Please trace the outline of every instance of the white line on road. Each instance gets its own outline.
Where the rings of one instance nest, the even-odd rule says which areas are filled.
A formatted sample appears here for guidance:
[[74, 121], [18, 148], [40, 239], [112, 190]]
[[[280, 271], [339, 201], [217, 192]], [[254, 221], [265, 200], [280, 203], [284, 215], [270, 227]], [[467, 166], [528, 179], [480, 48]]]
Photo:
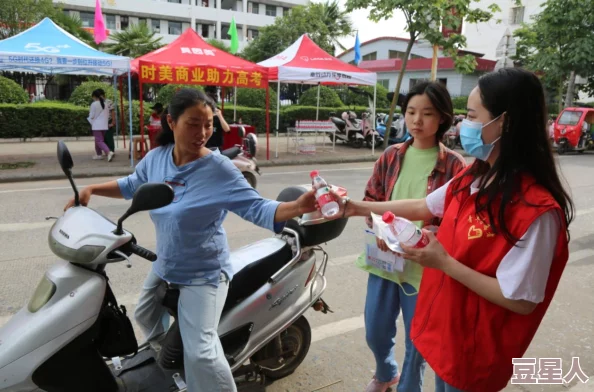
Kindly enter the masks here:
[[312, 328], [312, 343], [343, 334], [362, 328], [364, 328], [364, 314], [356, 317], [345, 319], [330, 323], [322, 325], [318, 327]]
[[16, 223], [0, 224], [0, 232], [13, 232], [27, 230], [31, 230], [50, 227], [55, 221], [42, 221], [40, 222]]

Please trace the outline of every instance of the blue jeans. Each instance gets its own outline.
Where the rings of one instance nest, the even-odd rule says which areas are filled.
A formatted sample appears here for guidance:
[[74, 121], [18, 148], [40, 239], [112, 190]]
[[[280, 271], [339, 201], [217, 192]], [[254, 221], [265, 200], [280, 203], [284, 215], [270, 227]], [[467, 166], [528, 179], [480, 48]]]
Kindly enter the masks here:
[[[423, 379], [426, 363], [410, 340], [410, 328], [416, 305], [417, 295], [408, 296], [404, 294], [403, 288], [396, 283], [382, 278], [373, 274], [369, 274], [365, 310], [366, 341], [375, 357], [376, 363], [376, 378], [381, 382], [389, 382], [398, 375], [398, 365], [394, 357], [395, 339], [397, 330], [396, 321], [401, 309], [405, 328], [405, 355], [397, 391], [402, 392], [411, 392], [422, 391]], [[403, 283], [405, 292], [415, 292], [414, 288], [407, 283]]]
[[443, 381], [436, 373], [435, 378], [435, 392], [463, 392], [463, 391], [451, 386]]
[[[236, 392], [236, 388], [229, 364], [224, 354], [217, 330], [222, 311], [227, 294], [229, 282], [226, 276], [222, 273], [218, 288], [206, 284], [198, 286], [179, 286], [180, 294], [178, 308], [179, 323], [184, 349], [184, 360], [185, 380], [188, 392]], [[135, 313], [135, 318], [144, 335], [149, 342], [159, 337], [169, 328], [169, 316], [164, 307], [155, 300], [155, 293], [162, 280], [151, 270], [146, 278]]]

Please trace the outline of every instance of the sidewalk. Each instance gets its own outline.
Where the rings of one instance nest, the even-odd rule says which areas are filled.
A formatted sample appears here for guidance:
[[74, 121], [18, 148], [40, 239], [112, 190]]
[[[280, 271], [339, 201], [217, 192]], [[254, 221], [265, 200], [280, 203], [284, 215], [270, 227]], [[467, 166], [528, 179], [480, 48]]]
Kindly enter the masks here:
[[[64, 175], [58, 163], [56, 152], [58, 140], [64, 140], [73, 158], [74, 164], [73, 172], [77, 178], [84, 178], [106, 176], [123, 176], [133, 172], [127, 149], [129, 145], [126, 139], [126, 150], [121, 140], [117, 141], [116, 154], [111, 163], [106, 160], [91, 160], [94, 153], [94, 143], [92, 138], [79, 138], [49, 139], [45, 139], [22, 142], [13, 140], [5, 141], [0, 140], [0, 183], [59, 179], [63, 179]], [[375, 150], [375, 154], [368, 148], [355, 149], [337, 141], [334, 152], [329, 151], [333, 145], [327, 140], [324, 152], [319, 138], [315, 154], [295, 154], [295, 150], [287, 152], [287, 143], [284, 136], [280, 137], [278, 143], [278, 159], [275, 155], [276, 141], [271, 135], [270, 142], [270, 160], [266, 160], [266, 138], [260, 135], [257, 157], [259, 167], [284, 166], [362, 162], [375, 162], [383, 152], [381, 148]], [[8, 169], [6, 163], [24, 167]], [[305, 137], [307, 143], [313, 144], [313, 138]]]

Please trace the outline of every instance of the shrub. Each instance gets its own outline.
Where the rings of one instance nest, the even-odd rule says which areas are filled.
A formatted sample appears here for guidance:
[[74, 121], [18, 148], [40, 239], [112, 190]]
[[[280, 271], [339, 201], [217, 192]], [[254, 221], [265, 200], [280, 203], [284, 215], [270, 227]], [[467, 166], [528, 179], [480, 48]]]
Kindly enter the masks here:
[[29, 101], [29, 97], [26, 91], [18, 84], [14, 81], [5, 77], [0, 76], [0, 103], [8, 103], [17, 104], [26, 103]]
[[[197, 90], [204, 91], [204, 87], [197, 85], [173, 84], [167, 84], [160, 88], [157, 94], [156, 102], [162, 103], [165, 107], [169, 104], [172, 98], [179, 89], [184, 88], [188, 88]], [[152, 104], [149, 106], [148, 107], [152, 106]]]
[[468, 98], [467, 96], [460, 96], [456, 97], [452, 97], [453, 108], [456, 110], [456, 109], [466, 111]]
[[114, 96], [113, 86], [107, 83], [101, 82], [91, 81], [87, 81], [78, 86], [73, 92], [69, 100], [70, 103], [74, 105], [88, 107], [92, 103], [92, 99], [91, 95], [94, 90], [99, 89], [103, 89], [105, 92], [106, 98], [111, 100], [114, 102], [119, 102], [119, 95]]
[[[237, 106], [249, 107], [254, 108], [265, 109], [266, 105], [266, 89], [242, 88], [237, 88], [237, 98], [236, 100]], [[270, 89], [269, 97], [271, 110], [276, 109], [277, 101], [277, 95], [275, 90]]]
[[[336, 108], [344, 106], [344, 103], [340, 99], [338, 95], [335, 90], [324, 86], [320, 86], [320, 92], [319, 107], [327, 107]], [[299, 105], [304, 106], [317, 106], [318, 99], [317, 98], [318, 89], [317, 86], [312, 86], [300, 96], [299, 101]]]

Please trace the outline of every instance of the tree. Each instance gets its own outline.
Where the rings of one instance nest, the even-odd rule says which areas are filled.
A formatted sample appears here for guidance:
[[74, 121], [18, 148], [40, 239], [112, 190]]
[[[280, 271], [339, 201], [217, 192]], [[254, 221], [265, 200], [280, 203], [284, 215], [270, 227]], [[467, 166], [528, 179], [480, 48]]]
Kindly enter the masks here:
[[223, 41], [215, 39], [208, 39], [206, 42], [210, 45], [220, 50], [230, 53], [231, 50], [229, 46], [226, 45]]
[[82, 21], [78, 16], [74, 16], [66, 14], [58, 10], [53, 14], [52, 20], [58, 25], [66, 31], [80, 40], [91, 46], [95, 48], [98, 47], [94, 40], [93, 34], [83, 28]]
[[[532, 23], [524, 25], [513, 33], [517, 40], [517, 52], [514, 58], [519, 64], [535, 72], [543, 73], [544, 77], [554, 82], [561, 96], [563, 92], [563, 87], [567, 84], [565, 105], [570, 106], [573, 101], [576, 74], [586, 77], [594, 75], [594, 10], [594, 2], [590, 0], [547, 0], [541, 12], [533, 17]], [[562, 100], [559, 98], [559, 111], [562, 107]]]
[[[470, 8], [470, 3], [475, 0], [347, 0], [346, 7], [348, 12], [360, 9], [368, 9], [370, 21], [378, 21], [391, 18], [395, 11], [399, 11], [404, 14], [406, 22], [406, 30], [409, 34], [409, 39], [391, 104], [387, 127], [390, 128], [408, 59], [415, 41], [419, 38], [425, 39], [434, 45], [441, 46], [444, 53], [454, 59], [457, 71], [464, 73], [473, 72], [476, 66], [476, 59], [471, 55], [459, 56], [458, 51], [466, 46], [466, 39], [464, 35], [454, 33], [445, 37], [438, 28], [441, 22], [450, 29], [454, 30], [459, 27], [462, 19], [469, 23], [485, 22], [491, 20], [493, 13], [500, 10], [497, 5], [492, 4], [485, 10]], [[384, 147], [387, 147], [389, 141], [387, 137], [384, 142]], [[451, 13], [455, 9], [455, 16]]]
[[104, 50], [109, 53], [127, 57], [136, 58], [158, 49], [163, 46], [163, 44], [160, 37], [157, 37], [155, 32], [151, 31], [146, 23], [138, 23], [127, 28], [126, 30], [110, 35], [110, 37], [115, 43], [107, 44]]
[[55, 14], [55, 9], [52, 0], [0, 0], [0, 40], [13, 36], [31, 27], [40, 21], [46, 16], [51, 16]]
[[[343, 11], [337, 11], [338, 6], [331, 1], [323, 4], [311, 3], [307, 6], [299, 6], [291, 9], [289, 13], [275, 19], [274, 24], [261, 28], [258, 37], [249, 43], [242, 53], [242, 57], [254, 62], [260, 62], [278, 54], [295, 42], [302, 35], [307, 33], [312, 40], [324, 50], [331, 54], [334, 54], [334, 45], [338, 38], [348, 35], [352, 33], [352, 25]], [[338, 19], [330, 21], [327, 17], [337, 17]]]

